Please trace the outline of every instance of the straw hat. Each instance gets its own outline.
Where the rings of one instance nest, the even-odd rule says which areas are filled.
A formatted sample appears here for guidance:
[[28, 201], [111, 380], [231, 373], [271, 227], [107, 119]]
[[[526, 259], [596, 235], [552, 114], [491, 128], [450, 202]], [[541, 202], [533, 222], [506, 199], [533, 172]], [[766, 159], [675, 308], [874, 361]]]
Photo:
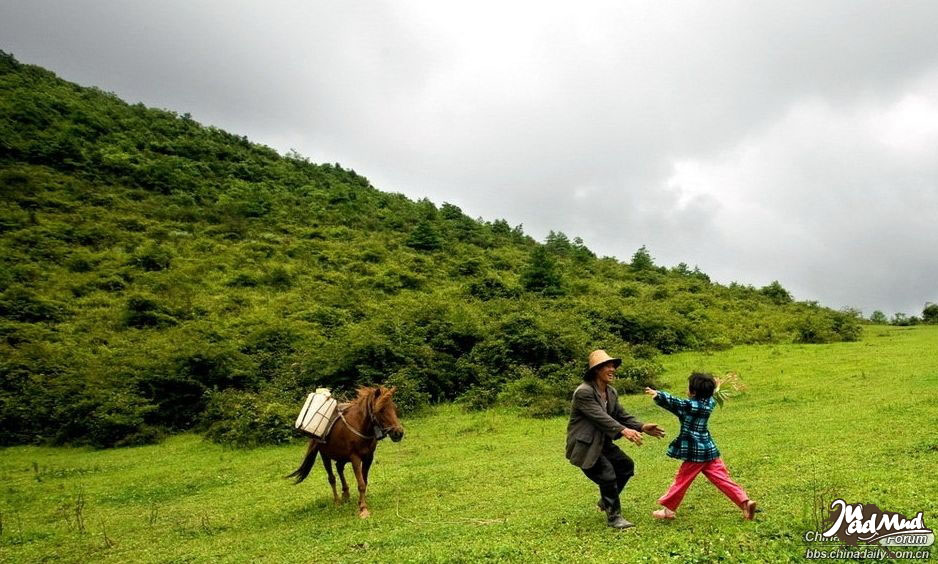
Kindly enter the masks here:
[[600, 365], [611, 361], [615, 367], [621, 366], [622, 360], [619, 358], [615, 358], [608, 355], [605, 350], [600, 349], [592, 351], [589, 356], [587, 372]]

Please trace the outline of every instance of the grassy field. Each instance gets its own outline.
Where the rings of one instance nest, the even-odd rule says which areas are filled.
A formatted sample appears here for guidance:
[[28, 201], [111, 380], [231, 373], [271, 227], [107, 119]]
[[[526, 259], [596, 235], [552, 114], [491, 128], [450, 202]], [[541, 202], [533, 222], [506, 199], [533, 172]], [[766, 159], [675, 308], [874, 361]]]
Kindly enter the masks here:
[[[678, 463], [664, 455], [668, 440], [647, 439], [644, 447], [622, 446], [636, 460], [637, 474], [623, 495], [623, 514], [637, 526], [621, 533], [607, 529], [595, 506], [597, 488], [563, 458], [565, 419], [531, 420], [500, 410], [468, 414], [454, 406], [439, 406], [429, 416], [404, 421], [407, 433], [402, 443], [381, 443], [372, 472], [370, 494], [371, 520], [357, 519], [354, 503], [334, 508], [321, 464], [299, 487], [281, 477], [299, 465], [303, 444], [244, 451], [225, 449], [193, 435], [176, 436], [156, 446], [100, 451], [85, 449], [21, 447], [3, 449], [0, 459], [0, 561], [11, 562], [51, 560], [74, 561], [474, 561], [480, 559], [567, 561], [623, 561], [802, 560], [804, 531], [814, 529], [817, 501], [838, 497], [912, 515], [923, 510], [926, 526], [938, 526], [938, 327], [889, 328], [871, 327], [861, 342], [826, 345], [747, 346], [713, 354], [687, 353], [667, 357], [663, 389], [683, 393], [687, 374], [697, 367], [715, 372], [738, 371], [750, 390], [715, 413], [711, 428], [731, 473], [765, 509], [754, 522], [743, 522], [737, 509], [702, 478], [692, 487], [674, 523], [659, 523], [650, 518], [656, 499], [669, 485]], [[627, 396], [622, 405], [644, 420], [661, 423], [673, 438], [677, 420], [643, 396]]]

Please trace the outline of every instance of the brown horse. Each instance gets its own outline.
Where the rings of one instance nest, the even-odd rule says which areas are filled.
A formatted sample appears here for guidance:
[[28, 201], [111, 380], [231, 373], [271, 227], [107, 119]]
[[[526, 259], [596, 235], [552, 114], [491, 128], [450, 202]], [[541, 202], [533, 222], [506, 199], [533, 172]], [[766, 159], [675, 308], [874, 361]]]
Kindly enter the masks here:
[[[359, 387], [356, 399], [339, 407], [341, 416], [335, 423], [324, 443], [310, 440], [306, 455], [299, 468], [286, 478], [296, 477], [295, 484], [302, 482], [310, 473], [318, 453], [322, 459], [334, 496], [334, 502], [338, 504], [349, 501], [349, 488], [344, 475], [345, 464], [351, 462], [358, 485], [359, 497], [359, 517], [366, 518], [370, 515], [366, 502], [366, 492], [369, 471], [379, 438], [383, 435], [391, 436], [392, 441], [397, 442], [403, 438], [404, 431], [399, 421], [392, 398], [396, 388], [379, 387]], [[341, 501], [336, 489], [336, 480], [331, 466], [335, 460], [342, 486]]]

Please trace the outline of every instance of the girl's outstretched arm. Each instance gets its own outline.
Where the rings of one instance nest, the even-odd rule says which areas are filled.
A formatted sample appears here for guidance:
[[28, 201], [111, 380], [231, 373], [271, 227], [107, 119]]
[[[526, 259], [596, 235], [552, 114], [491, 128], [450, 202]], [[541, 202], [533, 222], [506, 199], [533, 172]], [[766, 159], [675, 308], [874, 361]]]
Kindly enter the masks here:
[[679, 399], [665, 392], [656, 390], [650, 388], [646, 388], [645, 393], [653, 398], [656, 404], [662, 407], [676, 415], [679, 416], [688, 408], [689, 400]]

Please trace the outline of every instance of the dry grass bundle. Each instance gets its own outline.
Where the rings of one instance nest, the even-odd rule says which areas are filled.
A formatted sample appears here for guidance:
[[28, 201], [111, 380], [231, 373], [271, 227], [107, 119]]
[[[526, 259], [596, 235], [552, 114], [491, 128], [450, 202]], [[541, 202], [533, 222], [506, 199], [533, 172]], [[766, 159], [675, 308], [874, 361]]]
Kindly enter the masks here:
[[730, 398], [735, 397], [743, 393], [747, 388], [736, 372], [727, 372], [724, 377], [715, 379], [717, 386], [713, 396], [719, 406], [723, 407], [726, 401]]

